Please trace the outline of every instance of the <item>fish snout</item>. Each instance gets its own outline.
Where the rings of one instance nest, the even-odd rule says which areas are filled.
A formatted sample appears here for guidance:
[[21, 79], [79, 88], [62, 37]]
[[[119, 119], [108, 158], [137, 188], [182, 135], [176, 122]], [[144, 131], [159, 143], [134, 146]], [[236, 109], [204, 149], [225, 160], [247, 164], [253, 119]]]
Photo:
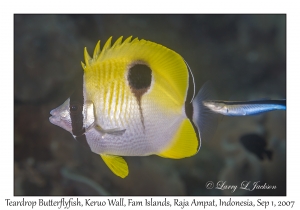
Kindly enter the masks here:
[[55, 113], [55, 109], [54, 109], [50, 111], [50, 115], [52, 115], [52, 117]]
[[51, 117], [50, 115], [49, 120], [51, 123], [56, 125], [59, 120], [60, 122], [60, 117], [58, 117], [58, 113], [57, 108], [50, 111], [50, 113]]

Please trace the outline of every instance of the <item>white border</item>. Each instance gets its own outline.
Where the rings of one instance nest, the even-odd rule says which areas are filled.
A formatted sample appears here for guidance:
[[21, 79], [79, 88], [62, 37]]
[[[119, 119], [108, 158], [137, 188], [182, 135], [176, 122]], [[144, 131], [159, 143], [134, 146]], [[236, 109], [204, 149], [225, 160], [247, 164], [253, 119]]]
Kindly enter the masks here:
[[[285, 200], [286, 201], [297, 200], [294, 209], [299, 208], [299, 184], [297, 177], [300, 173], [299, 166], [299, 137], [299, 124], [298, 119], [299, 101], [298, 87], [300, 76], [298, 76], [299, 69], [299, 42], [300, 38], [299, 29], [299, 10], [296, 4], [282, 2], [281, 5], [270, 0], [266, 1], [258, 0], [249, 2], [233, 1], [161, 1], [154, 0], [141, 2], [142, 1], [81, 1], [77, 4], [73, 1], [30, 1], [14, 1], [9, 3], [6, 1], [4, 6], [2, 2], [1, 15], [1, 38], [2, 78], [0, 87], [2, 99], [1, 102], [2, 117], [1, 122], [1, 130], [2, 136], [1, 143], [1, 192], [0, 205], [4, 209], [21, 209], [18, 207], [12, 207], [8, 208], [4, 199], [22, 200], [22, 197], [13, 197], [13, 125], [13, 70], [13, 40], [14, 36], [13, 31], [13, 13], [84, 13], [88, 12], [95, 13], [185, 13], [272, 13], [287, 13], [287, 121], [287, 196], [273, 197], [249, 197], [249, 199], [254, 201], [258, 199], [273, 201]], [[206, 200], [218, 199], [229, 200], [229, 197], [186, 197], [185, 199], [193, 199], [194, 198]], [[59, 200], [61, 197], [26, 197], [26, 199], [33, 200], [37, 200], [42, 198]], [[247, 200], [247, 197], [233, 197], [233, 200]], [[125, 199], [134, 199], [141, 200], [145, 198], [141, 197], [126, 197]], [[124, 209], [123, 207], [117, 208], [107, 207], [104, 209]], [[240, 207], [231, 207], [226, 209], [240, 209]], [[171, 201], [174, 197], [167, 197]], [[157, 199], [162, 199], [165, 197], [157, 197]], [[40, 207], [37, 209], [50, 209]], [[83, 201], [86, 197], [80, 197]], [[102, 198], [93, 197], [97, 200]], [[179, 200], [185, 197], [178, 197]], [[79, 207], [73, 209], [83, 209]], [[107, 197], [101, 199], [107, 199]]]

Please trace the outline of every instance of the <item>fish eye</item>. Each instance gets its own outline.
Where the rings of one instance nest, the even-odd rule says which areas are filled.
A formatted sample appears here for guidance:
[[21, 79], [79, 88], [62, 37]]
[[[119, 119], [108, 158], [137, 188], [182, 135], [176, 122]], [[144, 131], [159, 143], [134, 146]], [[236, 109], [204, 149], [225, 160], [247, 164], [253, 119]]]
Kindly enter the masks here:
[[81, 106], [79, 104], [75, 103], [76, 104], [70, 104], [69, 111], [70, 109], [70, 114], [74, 114], [73, 115], [78, 113], [81, 109], [80, 110]]
[[78, 110], [78, 106], [76, 105], [71, 105], [70, 108], [71, 113], [72, 112], [76, 112]]

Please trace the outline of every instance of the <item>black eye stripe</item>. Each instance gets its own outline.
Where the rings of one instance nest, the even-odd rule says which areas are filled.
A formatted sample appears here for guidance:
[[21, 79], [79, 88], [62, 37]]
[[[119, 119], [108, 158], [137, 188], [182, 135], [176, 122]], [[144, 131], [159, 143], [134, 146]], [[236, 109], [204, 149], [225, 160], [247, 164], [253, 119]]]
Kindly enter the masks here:
[[82, 114], [83, 107], [81, 107], [83, 106], [78, 103], [80, 102], [75, 101], [74, 103], [73, 99], [71, 103], [70, 101], [69, 110], [70, 110], [70, 114], [73, 115]]
[[78, 110], [78, 106], [76, 105], [71, 105], [70, 108], [71, 113], [72, 112], [76, 112]]
[[76, 87], [75, 88], [73, 93], [70, 98], [70, 102], [69, 106], [70, 114], [72, 125], [72, 134], [77, 137], [82, 135], [85, 133], [85, 129], [83, 126], [83, 121], [84, 117], [82, 112], [83, 110], [83, 105], [84, 101], [83, 96], [83, 78], [82, 78], [79, 85]]

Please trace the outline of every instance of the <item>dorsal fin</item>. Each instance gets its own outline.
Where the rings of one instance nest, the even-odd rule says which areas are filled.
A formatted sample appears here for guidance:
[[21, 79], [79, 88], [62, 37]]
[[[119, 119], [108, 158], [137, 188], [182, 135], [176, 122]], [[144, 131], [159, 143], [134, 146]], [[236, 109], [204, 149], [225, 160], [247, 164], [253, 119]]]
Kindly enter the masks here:
[[108, 54], [107, 51], [111, 49], [111, 43], [112, 37], [110, 37], [104, 45], [104, 46], [100, 54], [98, 59], [96, 60], [95, 60], [96, 62], [99, 58], [99, 60], [104, 60], [106, 55]]
[[[189, 76], [187, 66], [183, 58], [176, 52], [156, 43], [136, 38], [132, 40], [132, 35], [122, 42], [122, 36], [111, 46], [111, 36], [108, 40], [100, 52], [100, 43], [98, 42], [95, 49], [93, 58], [91, 58], [87, 52], [86, 47], [84, 52], [85, 64], [82, 64], [84, 71], [87, 72], [93, 71], [93, 66], [103, 65], [102, 63], [110, 61], [115, 63], [118, 62], [126, 68], [136, 63], [143, 63], [151, 69], [153, 73], [154, 81], [157, 82], [156, 91], [168, 96], [167, 100], [171, 100], [177, 107], [181, 107], [185, 103], [188, 85], [188, 78]], [[166, 104], [166, 101], [162, 97], [157, 100], [159, 103]], [[100, 53], [98, 57], [98, 53]]]
[[123, 36], [122, 36], [118, 38], [112, 47], [113, 48], [120, 46], [122, 42]]
[[93, 56], [93, 60], [97, 60], [98, 56], [99, 58], [100, 52], [100, 40], [99, 40], [96, 45], [95, 49], [94, 50]]
[[89, 66], [92, 60], [92, 59], [88, 53], [87, 50], [86, 46], [84, 49], [84, 55], [85, 65], [88, 66]]

